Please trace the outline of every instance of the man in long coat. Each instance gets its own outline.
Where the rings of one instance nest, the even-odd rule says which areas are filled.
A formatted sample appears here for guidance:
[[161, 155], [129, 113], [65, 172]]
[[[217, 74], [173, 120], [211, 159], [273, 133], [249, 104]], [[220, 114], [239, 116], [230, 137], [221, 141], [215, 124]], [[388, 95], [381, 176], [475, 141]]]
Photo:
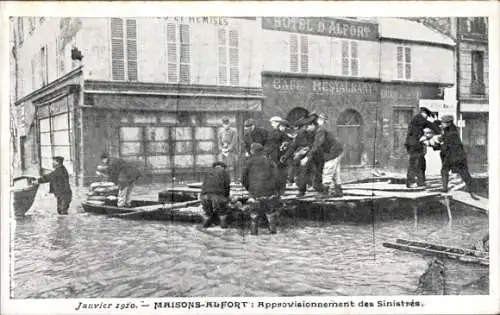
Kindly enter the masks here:
[[230, 122], [228, 118], [224, 117], [222, 120], [222, 127], [219, 133], [218, 137], [219, 157], [219, 161], [221, 161], [226, 165], [228, 170], [232, 173], [231, 175], [232, 179], [236, 181], [238, 179], [237, 172], [238, 174], [237, 165], [237, 131], [230, 126]]
[[251, 154], [251, 145], [254, 143], [258, 143], [265, 147], [268, 138], [268, 134], [266, 130], [262, 128], [256, 126], [254, 119], [247, 119], [244, 124], [244, 134], [243, 139], [244, 153], [248, 158]]
[[272, 129], [268, 134], [268, 138], [264, 149], [266, 153], [271, 159], [278, 167], [279, 179], [280, 195], [284, 193], [286, 186], [287, 168], [285, 163], [281, 163], [280, 160], [281, 157], [284, 153], [283, 146], [288, 144], [290, 140], [286, 133], [280, 127], [284, 121], [280, 117], [276, 116], [270, 119]]
[[419, 141], [424, 134], [423, 132], [424, 128], [429, 128], [438, 133], [440, 132], [438, 127], [427, 118], [433, 114], [426, 107], [420, 107], [420, 113], [413, 117], [409, 124], [405, 143], [405, 147], [409, 155], [409, 163], [407, 173], [407, 178], [406, 183], [407, 187], [425, 186], [425, 171], [426, 167], [425, 154], [425, 146]]
[[269, 224], [269, 229], [271, 233], [276, 233], [276, 219], [278, 212], [279, 198], [278, 193], [279, 189], [278, 184], [279, 178], [277, 166], [265, 153], [262, 145], [254, 142], [251, 146], [251, 156], [242, 174], [242, 184], [249, 193], [250, 197], [249, 202], [251, 209], [251, 234], [258, 234], [258, 228], [259, 218], [265, 215]]
[[443, 184], [443, 192], [448, 192], [448, 179], [450, 170], [459, 174], [465, 183], [468, 191], [473, 199], [478, 199], [472, 191], [471, 182], [472, 184], [472, 178], [469, 172], [466, 153], [459, 135], [458, 129], [453, 122], [453, 116], [449, 115], [446, 115], [441, 118], [441, 122], [443, 130], [440, 156], [442, 160], [442, 166], [441, 173]]
[[72, 191], [69, 182], [69, 175], [67, 170], [63, 164], [64, 158], [60, 156], [55, 156], [57, 157], [53, 157], [53, 164], [54, 170], [50, 173], [40, 177], [37, 180], [38, 183], [50, 183], [49, 192], [55, 195], [57, 202], [57, 210], [58, 214], [63, 215], [67, 215], [69, 206], [72, 200]]

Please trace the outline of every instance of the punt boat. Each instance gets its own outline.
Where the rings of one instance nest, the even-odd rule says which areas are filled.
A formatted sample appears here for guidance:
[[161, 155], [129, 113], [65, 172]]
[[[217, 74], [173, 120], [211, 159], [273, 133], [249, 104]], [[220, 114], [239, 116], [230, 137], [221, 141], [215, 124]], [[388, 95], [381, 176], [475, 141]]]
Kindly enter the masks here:
[[[29, 211], [32, 206], [38, 190], [39, 185], [34, 183], [36, 177], [26, 176], [21, 176], [13, 179], [13, 187], [11, 191], [11, 194], [13, 202], [13, 211], [15, 216], [23, 216]], [[19, 186], [19, 188], [16, 187]]]

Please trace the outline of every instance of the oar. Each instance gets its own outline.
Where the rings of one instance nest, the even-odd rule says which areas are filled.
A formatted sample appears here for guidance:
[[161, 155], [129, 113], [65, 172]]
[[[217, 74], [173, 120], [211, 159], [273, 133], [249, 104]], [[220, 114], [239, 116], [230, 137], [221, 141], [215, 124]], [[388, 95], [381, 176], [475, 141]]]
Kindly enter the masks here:
[[191, 201], [183, 202], [179, 203], [162, 205], [164, 206], [162, 208], [161, 205], [155, 206], [146, 206], [149, 208], [143, 207], [142, 206], [142, 210], [139, 209], [138, 211], [130, 212], [122, 214], [118, 214], [117, 217], [126, 217], [136, 215], [141, 213], [145, 213], [152, 212], [160, 210], [171, 210], [185, 207], [192, 206], [200, 204], [201, 200], [193, 200]]

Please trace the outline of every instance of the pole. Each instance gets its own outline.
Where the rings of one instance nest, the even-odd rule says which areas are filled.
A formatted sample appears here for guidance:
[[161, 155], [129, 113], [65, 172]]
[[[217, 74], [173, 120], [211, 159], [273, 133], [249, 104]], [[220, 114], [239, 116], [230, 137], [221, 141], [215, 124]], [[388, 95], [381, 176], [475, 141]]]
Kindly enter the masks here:
[[[460, 30], [459, 32], [460, 25], [460, 21], [458, 17], [452, 18], [450, 19], [455, 19], [455, 39], [456, 43], [455, 48], [456, 75], [456, 99], [457, 103], [456, 108], [456, 113], [457, 121], [462, 119], [461, 114], [460, 90], [460, 85], [461, 81], [460, 74]], [[459, 130], [461, 140], [463, 137], [463, 128], [460, 124]]]

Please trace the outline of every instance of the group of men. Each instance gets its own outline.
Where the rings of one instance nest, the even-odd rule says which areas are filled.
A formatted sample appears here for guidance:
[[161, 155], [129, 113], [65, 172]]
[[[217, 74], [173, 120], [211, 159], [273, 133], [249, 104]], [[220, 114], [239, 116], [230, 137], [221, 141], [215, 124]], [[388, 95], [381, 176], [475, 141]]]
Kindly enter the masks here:
[[[243, 158], [239, 160], [243, 165], [241, 173], [241, 182], [250, 195], [249, 202], [252, 234], [258, 234], [259, 219], [266, 217], [271, 234], [276, 232], [276, 218], [280, 195], [284, 194], [288, 181], [294, 181], [298, 188], [298, 197], [304, 197], [308, 184], [321, 194], [329, 194], [336, 197], [342, 197], [342, 191], [340, 181], [340, 161], [342, 157], [343, 147], [324, 127], [328, 117], [324, 114], [313, 113], [298, 121], [292, 127], [286, 120], [276, 116], [270, 119], [271, 130], [267, 130], [257, 126], [253, 119], [246, 120], [244, 124], [244, 134], [242, 144], [242, 152]], [[228, 119], [222, 119], [223, 127], [219, 136], [220, 161], [214, 163], [213, 168], [206, 176], [202, 188], [202, 204], [206, 214], [204, 226], [208, 227], [215, 222], [218, 215], [222, 227], [226, 226], [225, 222], [229, 197], [229, 168], [232, 173], [233, 179], [237, 179], [238, 161], [236, 131], [230, 127]]]
[[467, 157], [466, 153], [459, 135], [458, 129], [454, 123], [454, 117], [450, 115], [443, 115], [440, 120], [435, 119], [434, 115], [429, 109], [422, 107], [417, 115], [410, 121], [405, 144], [406, 149], [409, 155], [409, 163], [406, 184], [409, 188], [426, 186], [425, 180], [426, 162], [425, 157], [427, 148], [432, 148], [440, 151], [441, 165], [441, 173], [443, 185], [443, 192], [448, 192], [448, 183], [450, 171], [458, 174], [464, 182], [468, 191], [473, 199], [479, 199], [472, 191], [472, 178], [468, 170]]

